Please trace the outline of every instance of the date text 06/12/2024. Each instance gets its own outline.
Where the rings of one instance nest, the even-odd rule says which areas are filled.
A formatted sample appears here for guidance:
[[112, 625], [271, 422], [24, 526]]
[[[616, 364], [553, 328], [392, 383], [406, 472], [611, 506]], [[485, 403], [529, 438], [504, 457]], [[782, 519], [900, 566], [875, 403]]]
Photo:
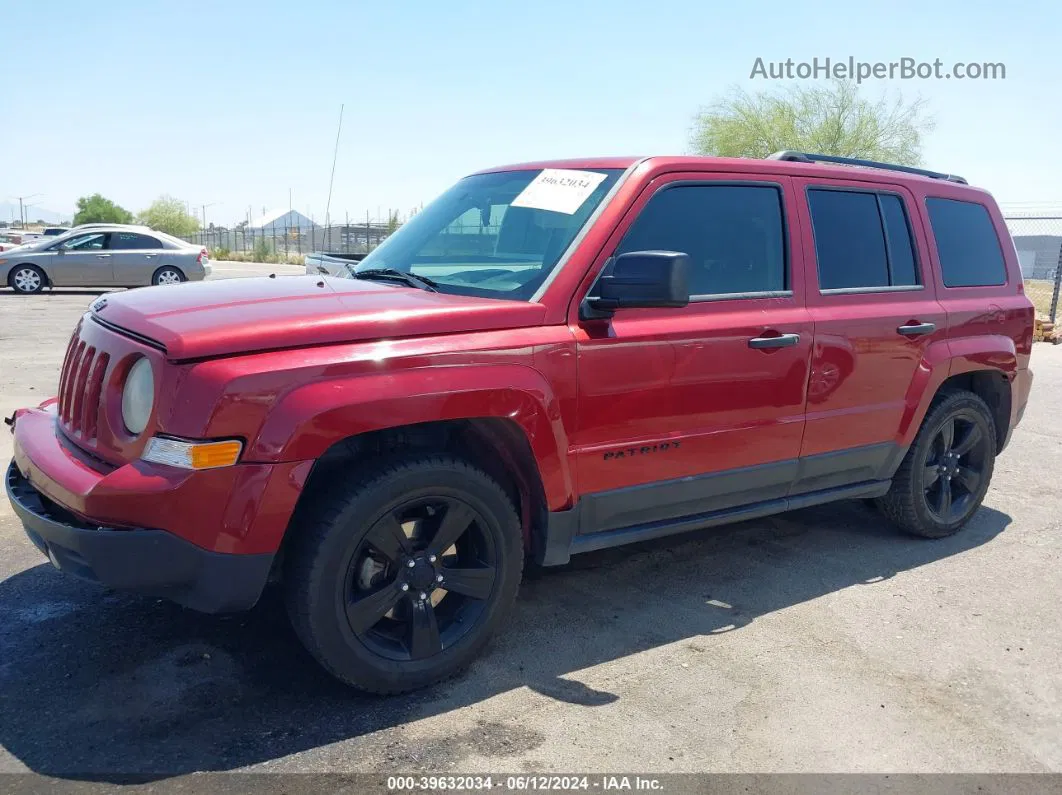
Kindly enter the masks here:
[[483, 776], [477, 775], [448, 775], [444, 776], [390, 776], [387, 780], [387, 789], [396, 792], [448, 791], [461, 792], [496, 790], [511, 792], [538, 791], [662, 791], [663, 785], [659, 779], [651, 777], [612, 775], [594, 777], [583, 775], [564, 776], [550, 775]]

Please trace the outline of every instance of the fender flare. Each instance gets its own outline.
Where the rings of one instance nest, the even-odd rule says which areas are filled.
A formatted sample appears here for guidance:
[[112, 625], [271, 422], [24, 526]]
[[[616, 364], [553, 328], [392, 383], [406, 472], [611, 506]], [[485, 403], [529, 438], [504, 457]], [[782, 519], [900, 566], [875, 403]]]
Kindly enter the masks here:
[[897, 436], [897, 442], [903, 450], [909, 447], [942, 384], [949, 378], [967, 373], [988, 371], [1001, 373], [1010, 382], [1015, 376], [1019, 367], [1014, 340], [1002, 335], [986, 335], [938, 341], [927, 347], [906, 393], [905, 406]]
[[364, 433], [429, 422], [484, 418], [496, 418], [514, 422], [524, 432], [536, 463], [550, 511], [570, 505], [574, 490], [568, 455], [568, 440], [555, 394], [543, 375], [529, 366], [512, 364], [484, 365], [460, 365], [353, 376], [314, 382], [295, 388], [277, 401], [253, 440], [249, 440], [246, 461], [276, 462], [316, 459], [337, 441]]

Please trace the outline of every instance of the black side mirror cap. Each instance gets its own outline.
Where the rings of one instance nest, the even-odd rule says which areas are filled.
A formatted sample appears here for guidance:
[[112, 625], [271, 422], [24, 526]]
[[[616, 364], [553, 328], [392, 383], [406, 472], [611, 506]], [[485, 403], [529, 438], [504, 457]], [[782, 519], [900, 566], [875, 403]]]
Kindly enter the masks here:
[[682, 308], [689, 304], [688, 276], [689, 258], [685, 253], [670, 251], [639, 251], [622, 254], [615, 258], [596, 284], [592, 295], [583, 300], [583, 319], [597, 319], [610, 316], [616, 309], [633, 308]]

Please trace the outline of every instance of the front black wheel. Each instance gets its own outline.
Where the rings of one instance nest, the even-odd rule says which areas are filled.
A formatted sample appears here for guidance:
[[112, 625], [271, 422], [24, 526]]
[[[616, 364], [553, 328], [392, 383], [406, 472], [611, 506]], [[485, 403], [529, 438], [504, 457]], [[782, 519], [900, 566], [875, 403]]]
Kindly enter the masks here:
[[504, 620], [514, 600], [521, 576], [523, 551], [521, 525], [507, 493], [486, 474], [460, 459], [432, 456], [395, 463], [356, 478], [332, 496], [301, 512], [290, 532], [295, 534], [285, 574], [288, 610], [299, 638], [328, 671], [348, 684], [376, 693], [397, 693], [425, 686], [454, 674], [471, 662]]
[[954, 391], [937, 398], [931, 407], [911, 447], [896, 474], [889, 492], [876, 503], [883, 513], [904, 530], [923, 537], [938, 538], [953, 534], [963, 526], [980, 506], [987, 491], [993, 471], [996, 449], [996, 434], [994, 420], [987, 406], [981, 398], [970, 392]]

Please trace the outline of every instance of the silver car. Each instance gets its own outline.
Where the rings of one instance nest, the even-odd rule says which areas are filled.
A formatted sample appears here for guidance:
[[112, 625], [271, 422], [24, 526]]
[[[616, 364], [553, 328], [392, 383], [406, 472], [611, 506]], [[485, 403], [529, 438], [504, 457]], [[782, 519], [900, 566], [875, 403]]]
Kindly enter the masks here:
[[146, 227], [125, 225], [94, 224], [89, 226], [76, 228], [56, 237], [47, 237], [0, 253], [0, 286], [6, 285], [21, 293], [38, 293], [45, 287], [128, 287], [175, 284], [190, 280], [202, 280], [210, 273], [207, 249]]

